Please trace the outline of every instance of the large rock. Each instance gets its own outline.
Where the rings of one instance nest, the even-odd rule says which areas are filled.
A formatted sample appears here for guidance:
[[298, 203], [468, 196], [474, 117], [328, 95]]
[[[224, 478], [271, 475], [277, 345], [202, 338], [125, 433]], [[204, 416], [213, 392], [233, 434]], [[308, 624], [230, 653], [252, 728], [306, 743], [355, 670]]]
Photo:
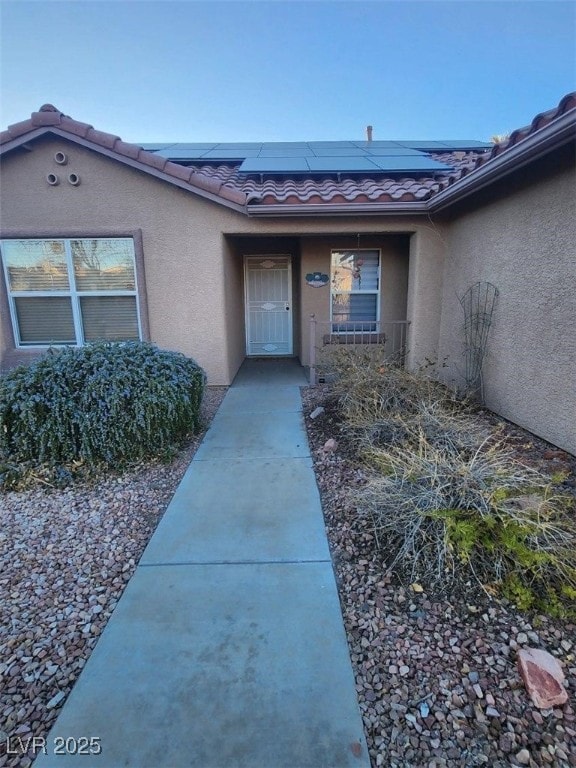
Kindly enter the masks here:
[[564, 704], [568, 698], [567, 692], [563, 685], [564, 676], [560, 662], [553, 656], [547, 652], [540, 649], [526, 648], [518, 651], [518, 666], [526, 687], [535, 706], [545, 709]]

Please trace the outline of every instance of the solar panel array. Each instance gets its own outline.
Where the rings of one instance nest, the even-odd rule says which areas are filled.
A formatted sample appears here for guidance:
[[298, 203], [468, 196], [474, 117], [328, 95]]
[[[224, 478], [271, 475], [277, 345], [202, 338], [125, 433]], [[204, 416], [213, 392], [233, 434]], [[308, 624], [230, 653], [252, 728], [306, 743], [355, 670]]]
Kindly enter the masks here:
[[476, 141], [447, 140], [443, 141], [390, 141], [278, 142], [216, 143], [150, 143], [141, 145], [146, 149], [175, 162], [185, 163], [240, 162], [239, 172], [245, 174], [297, 174], [382, 173], [447, 172], [453, 167], [435, 159], [427, 153], [473, 150], [480, 151], [488, 149], [491, 145]]

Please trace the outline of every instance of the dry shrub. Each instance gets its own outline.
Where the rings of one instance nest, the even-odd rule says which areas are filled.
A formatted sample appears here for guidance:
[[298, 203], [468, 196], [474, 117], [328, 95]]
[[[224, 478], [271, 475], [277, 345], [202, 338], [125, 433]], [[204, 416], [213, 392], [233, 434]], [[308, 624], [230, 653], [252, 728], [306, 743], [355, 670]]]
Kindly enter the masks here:
[[399, 366], [381, 361], [375, 353], [345, 348], [337, 357], [334, 390], [338, 398], [347, 436], [363, 462], [374, 471], [369, 483], [353, 495], [359, 515], [372, 523], [381, 552], [388, 566], [410, 582], [421, 581], [441, 592], [475, 580], [489, 592], [504, 594], [522, 608], [536, 608], [559, 614], [576, 613], [576, 525], [573, 501], [555, 492], [551, 479], [517, 462], [500, 441], [498, 431], [476, 417], [471, 404], [460, 401], [454, 393], [428, 375], [410, 373]]
[[405, 414], [394, 412], [371, 422], [367, 417], [365, 422], [351, 431], [351, 438], [362, 458], [370, 464], [378, 464], [383, 450], [391, 446], [411, 445], [418, 446], [422, 434], [430, 444], [438, 449], [473, 449], [492, 434], [492, 429], [479, 420], [471, 418], [472, 414], [467, 411], [463, 404], [461, 411], [455, 410], [453, 403], [448, 410], [442, 402], [424, 401], [416, 412]]
[[570, 612], [576, 593], [576, 521], [568, 498], [554, 493], [550, 480], [536, 471], [518, 464], [499, 442], [489, 437], [473, 451], [453, 444], [433, 445], [421, 431], [418, 441], [373, 451], [372, 464], [380, 470], [356, 496], [358, 514], [371, 520], [379, 545], [388, 566], [410, 582], [421, 581], [441, 591], [452, 587], [456, 578], [463, 583], [474, 578], [488, 590], [501, 591], [522, 608], [537, 608], [558, 613]]
[[382, 349], [377, 347], [346, 347], [336, 350], [333, 355], [335, 378], [333, 385], [334, 392], [339, 398], [342, 415], [350, 427], [361, 427], [394, 414], [417, 414], [427, 405], [441, 405], [448, 411], [462, 408], [462, 403], [453, 391], [441, 384], [431, 375], [427, 375], [422, 371], [416, 374], [406, 371], [396, 358], [384, 359]]

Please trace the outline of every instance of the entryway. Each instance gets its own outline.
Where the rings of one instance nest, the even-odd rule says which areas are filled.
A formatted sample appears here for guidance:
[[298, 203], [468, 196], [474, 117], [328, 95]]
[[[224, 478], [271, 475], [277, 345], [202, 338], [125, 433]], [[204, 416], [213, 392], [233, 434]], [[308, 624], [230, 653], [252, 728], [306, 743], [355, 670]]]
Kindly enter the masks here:
[[291, 386], [305, 386], [309, 384], [306, 372], [297, 358], [286, 357], [282, 358], [252, 358], [244, 360], [232, 384], [236, 388], [260, 385], [276, 387]]
[[293, 355], [292, 261], [290, 255], [261, 255], [244, 257], [245, 280], [246, 346], [246, 355], [251, 356], [274, 356]]

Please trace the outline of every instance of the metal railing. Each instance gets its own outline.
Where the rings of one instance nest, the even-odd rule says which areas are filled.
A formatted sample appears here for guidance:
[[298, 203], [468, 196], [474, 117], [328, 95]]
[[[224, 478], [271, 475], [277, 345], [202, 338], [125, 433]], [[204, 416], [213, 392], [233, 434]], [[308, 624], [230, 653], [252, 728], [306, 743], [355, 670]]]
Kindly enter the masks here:
[[327, 375], [331, 367], [331, 360], [335, 351], [345, 346], [359, 347], [371, 353], [374, 357], [378, 356], [382, 361], [392, 359], [402, 365], [406, 353], [407, 333], [410, 321], [394, 321], [390, 322], [372, 321], [340, 322], [317, 320], [313, 313], [310, 317], [309, 354], [310, 376], [310, 385], [315, 386], [323, 374]]

